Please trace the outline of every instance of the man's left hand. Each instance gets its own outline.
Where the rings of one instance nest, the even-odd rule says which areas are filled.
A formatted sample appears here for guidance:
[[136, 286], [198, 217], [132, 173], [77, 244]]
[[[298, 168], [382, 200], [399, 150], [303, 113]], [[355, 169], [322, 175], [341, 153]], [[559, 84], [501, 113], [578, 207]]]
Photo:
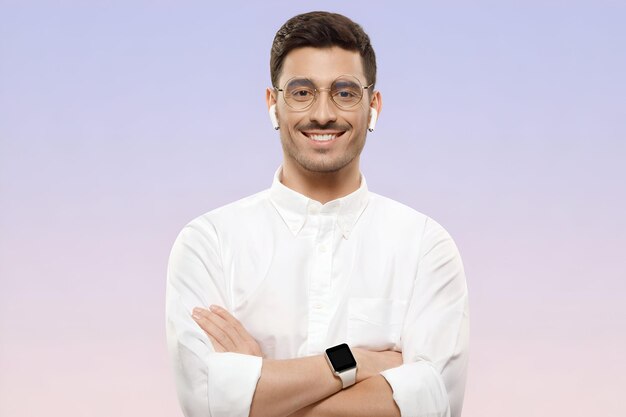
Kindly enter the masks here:
[[216, 352], [232, 352], [264, 357], [264, 355], [257, 341], [252, 337], [241, 323], [227, 311], [223, 308], [218, 306], [211, 306], [210, 310], [199, 308], [194, 308], [192, 315], [194, 320], [208, 336], [212, 343]]

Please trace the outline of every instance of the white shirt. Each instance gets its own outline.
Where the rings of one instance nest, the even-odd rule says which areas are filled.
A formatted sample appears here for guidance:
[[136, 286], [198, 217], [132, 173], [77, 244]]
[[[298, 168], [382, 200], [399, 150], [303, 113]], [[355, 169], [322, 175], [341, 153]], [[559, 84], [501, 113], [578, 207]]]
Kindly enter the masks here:
[[191, 310], [197, 306], [221, 305], [237, 318], [257, 341], [267, 358], [284, 359], [323, 354], [326, 348], [342, 343], [373, 350], [391, 349], [402, 352], [404, 365], [381, 373], [392, 387], [393, 396], [403, 416], [460, 416], [466, 378], [469, 332], [468, 297], [463, 266], [457, 248], [448, 233], [435, 221], [407, 206], [369, 191], [363, 174], [359, 189], [344, 197], [322, 204], [281, 184], [279, 166], [271, 188], [208, 212], [192, 221], [181, 231], [174, 244], [169, 261], [167, 287], [167, 337], [175, 371], [180, 402], [187, 417], [248, 416], [253, 395], [261, 373], [262, 359], [256, 356], [215, 352], [207, 336], [192, 319]]

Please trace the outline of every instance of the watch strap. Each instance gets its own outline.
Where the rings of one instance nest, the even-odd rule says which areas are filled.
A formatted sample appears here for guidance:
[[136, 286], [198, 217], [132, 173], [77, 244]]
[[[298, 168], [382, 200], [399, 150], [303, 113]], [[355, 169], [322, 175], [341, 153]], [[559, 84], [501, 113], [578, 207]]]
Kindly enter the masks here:
[[356, 380], [356, 376], [357, 368], [355, 367], [356, 368], [349, 369], [342, 372], [336, 374], [340, 377], [343, 386], [342, 388], [344, 389], [351, 386], [355, 384]]

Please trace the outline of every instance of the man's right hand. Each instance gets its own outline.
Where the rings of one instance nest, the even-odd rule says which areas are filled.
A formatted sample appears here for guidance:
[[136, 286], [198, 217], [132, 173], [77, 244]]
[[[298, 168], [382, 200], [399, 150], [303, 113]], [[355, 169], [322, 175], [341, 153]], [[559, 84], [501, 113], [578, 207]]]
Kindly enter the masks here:
[[351, 348], [352, 351], [357, 363], [357, 368], [356, 383], [360, 382], [370, 377], [378, 375], [380, 372], [403, 365], [402, 353], [388, 350], [378, 352], [360, 348]]

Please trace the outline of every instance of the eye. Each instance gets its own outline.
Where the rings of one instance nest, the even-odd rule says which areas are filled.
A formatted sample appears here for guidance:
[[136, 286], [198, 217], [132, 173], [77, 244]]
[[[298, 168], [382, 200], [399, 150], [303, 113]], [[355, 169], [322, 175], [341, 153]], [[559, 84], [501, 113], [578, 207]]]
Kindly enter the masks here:
[[290, 100], [301, 102], [309, 101], [314, 98], [314, 90], [308, 87], [299, 86], [299, 87], [292, 88], [288, 90], [288, 96]]
[[333, 93], [333, 99], [338, 105], [343, 106], [351, 106], [355, 104], [359, 101], [361, 97], [360, 90], [351, 86], [345, 86], [347, 87], [337, 88]]
[[332, 88], [332, 94], [333, 98], [338, 104], [343, 105], [352, 105], [360, 100], [362, 91], [359, 85], [351, 80], [346, 78], [342, 78], [335, 81]]
[[339, 90], [336, 95], [342, 99], [354, 97], [356, 96], [354, 92], [349, 90]]

